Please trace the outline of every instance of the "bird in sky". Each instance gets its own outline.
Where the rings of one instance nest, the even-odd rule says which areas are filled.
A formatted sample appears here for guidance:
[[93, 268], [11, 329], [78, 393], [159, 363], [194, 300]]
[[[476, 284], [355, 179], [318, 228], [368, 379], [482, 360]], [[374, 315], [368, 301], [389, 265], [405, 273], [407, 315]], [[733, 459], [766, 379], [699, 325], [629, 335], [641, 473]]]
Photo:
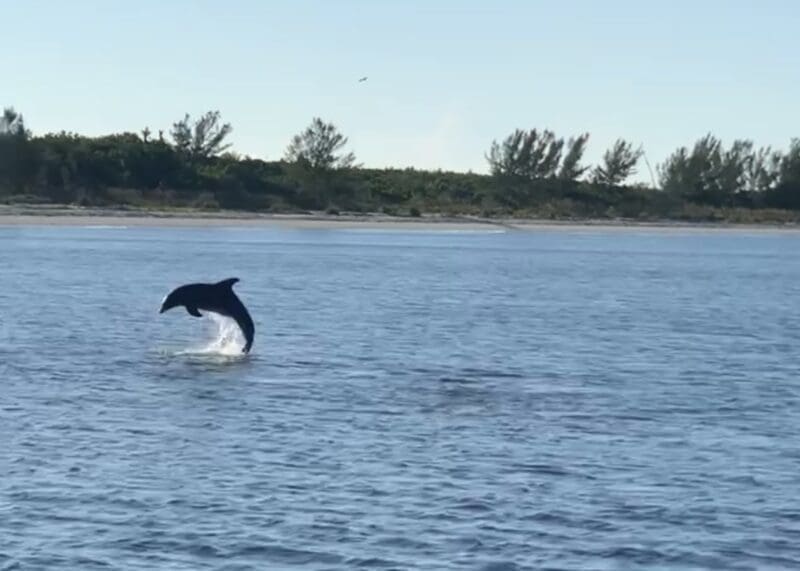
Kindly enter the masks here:
[[367, 76], [365, 76], [361, 77], [358, 81], [359, 83], [361, 82], [365, 82], [368, 78]]

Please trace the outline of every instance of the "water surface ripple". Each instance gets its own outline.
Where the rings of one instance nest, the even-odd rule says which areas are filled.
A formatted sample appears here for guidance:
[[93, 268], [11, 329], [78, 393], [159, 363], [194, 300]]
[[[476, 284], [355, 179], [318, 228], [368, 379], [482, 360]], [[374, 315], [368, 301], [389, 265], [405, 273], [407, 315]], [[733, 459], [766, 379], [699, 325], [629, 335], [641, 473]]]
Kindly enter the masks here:
[[[787, 569], [800, 567], [800, 388], [797, 364], [800, 328], [800, 234], [784, 233], [571, 230], [497, 233], [457, 233], [251, 229], [0, 228], [0, 569], [484, 569]], [[177, 283], [239, 276], [237, 290], [256, 320], [255, 353], [244, 359], [184, 352], [212, 340], [215, 324], [181, 312], [155, 313], [164, 294]]]

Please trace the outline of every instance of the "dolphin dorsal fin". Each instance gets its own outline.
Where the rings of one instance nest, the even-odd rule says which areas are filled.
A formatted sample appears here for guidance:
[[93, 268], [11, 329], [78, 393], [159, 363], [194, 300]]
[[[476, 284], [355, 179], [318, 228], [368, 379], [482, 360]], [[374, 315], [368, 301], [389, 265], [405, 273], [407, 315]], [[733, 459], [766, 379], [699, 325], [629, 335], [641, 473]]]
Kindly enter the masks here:
[[221, 281], [216, 284], [219, 287], [229, 288], [230, 289], [233, 285], [239, 281], [240, 281], [239, 278], [229, 278]]

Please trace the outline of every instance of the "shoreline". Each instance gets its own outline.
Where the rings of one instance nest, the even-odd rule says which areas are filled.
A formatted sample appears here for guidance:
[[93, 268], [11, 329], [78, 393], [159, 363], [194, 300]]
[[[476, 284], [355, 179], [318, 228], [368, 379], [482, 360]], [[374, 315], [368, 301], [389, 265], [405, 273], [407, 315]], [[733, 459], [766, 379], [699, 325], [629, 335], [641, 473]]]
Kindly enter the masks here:
[[16, 206], [0, 205], [0, 227], [40, 226], [121, 227], [272, 227], [288, 229], [392, 229], [401, 230], [498, 231], [575, 230], [628, 230], [638, 229], [660, 231], [737, 231], [800, 232], [800, 223], [785, 223], [688, 222], [675, 220], [645, 221], [622, 219], [577, 219], [571, 220], [492, 218], [469, 216], [424, 215], [417, 218], [391, 216], [377, 213], [336, 215], [323, 213], [282, 214], [235, 211], [145, 210], [58, 206]]

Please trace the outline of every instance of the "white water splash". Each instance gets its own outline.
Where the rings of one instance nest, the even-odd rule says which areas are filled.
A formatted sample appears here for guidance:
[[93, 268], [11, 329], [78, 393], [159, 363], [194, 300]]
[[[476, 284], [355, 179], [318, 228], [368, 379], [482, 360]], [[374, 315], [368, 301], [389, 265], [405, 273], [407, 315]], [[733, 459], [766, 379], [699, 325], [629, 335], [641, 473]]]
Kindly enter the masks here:
[[214, 313], [207, 313], [203, 315], [213, 323], [214, 335], [212, 340], [203, 345], [185, 350], [177, 353], [183, 355], [207, 355], [229, 357], [244, 357], [242, 350], [245, 345], [245, 340], [238, 326], [234, 320], [219, 315]]

